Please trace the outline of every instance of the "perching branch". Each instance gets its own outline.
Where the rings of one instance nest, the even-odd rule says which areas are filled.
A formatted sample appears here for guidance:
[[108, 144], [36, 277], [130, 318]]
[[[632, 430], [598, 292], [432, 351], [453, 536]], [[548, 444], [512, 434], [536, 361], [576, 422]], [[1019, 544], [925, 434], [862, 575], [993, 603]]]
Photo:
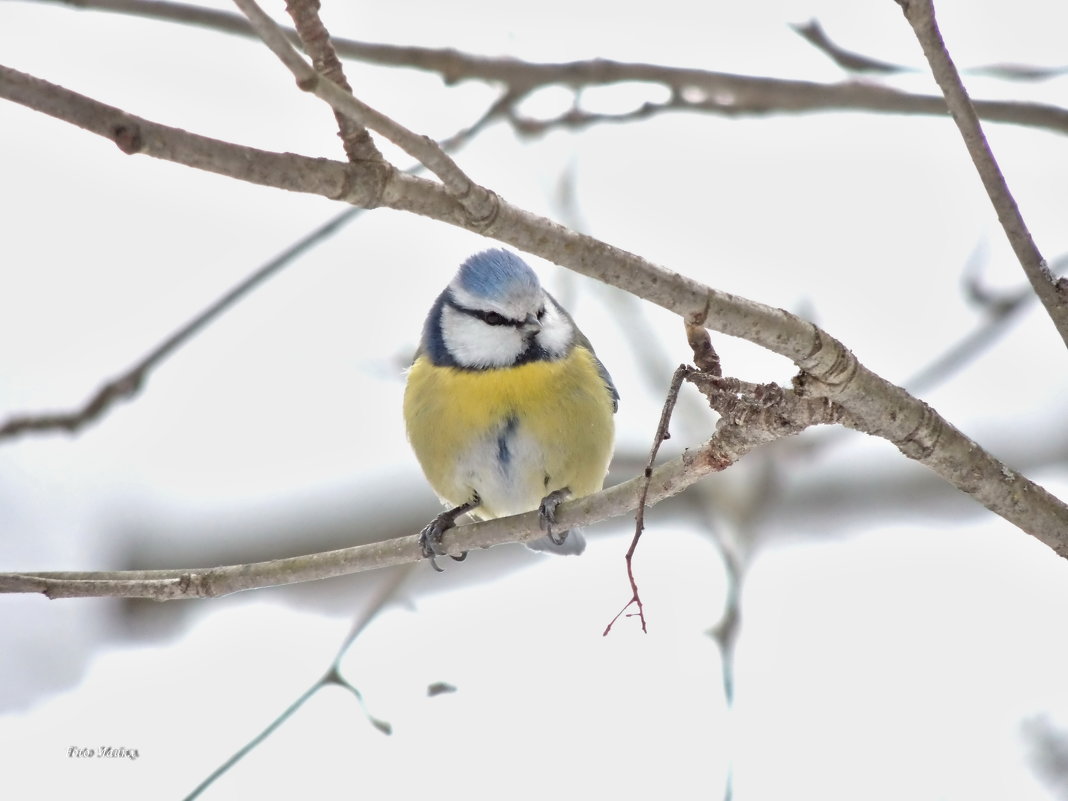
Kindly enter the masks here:
[[[249, 564], [207, 568], [170, 570], [0, 573], [0, 593], [39, 592], [51, 598], [78, 597], [110, 597], [143, 598], [162, 601], [214, 597], [250, 589], [310, 581], [421, 561], [424, 557], [418, 534], [336, 550]], [[589, 496], [563, 502], [556, 514], [561, 527], [586, 526], [636, 510], [644, 488], [646, 505], [652, 505], [677, 494], [709, 474], [724, 469], [759, 446], [796, 433], [809, 425], [837, 422], [840, 416], [828, 402], [804, 400], [787, 390], [769, 394], [782, 412], [776, 415], [759, 393], [750, 403], [759, 413], [737, 413], [746, 404], [737, 398], [740, 393], [759, 386], [728, 379], [716, 379], [727, 383], [712, 389], [700, 388], [729, 414], [709, 441], [654, 470], [648, 478], [644, 475]], [[445, 532], [442, 547], [450, 554], [512, 542], [525, 542], [545, 535], [536, 510], [521, 515], [462, 525]]]
[[975, 109], [946, 47], [937, 25], [932, 0], [896, 0], [901, 7], [921, 46], [952, 115], [1012, 248], [1034, 290], [1064, 341], [1068, 346], [1068, 281], [1055, 279], [1047, 263], [1035, 243], [985, 137]]

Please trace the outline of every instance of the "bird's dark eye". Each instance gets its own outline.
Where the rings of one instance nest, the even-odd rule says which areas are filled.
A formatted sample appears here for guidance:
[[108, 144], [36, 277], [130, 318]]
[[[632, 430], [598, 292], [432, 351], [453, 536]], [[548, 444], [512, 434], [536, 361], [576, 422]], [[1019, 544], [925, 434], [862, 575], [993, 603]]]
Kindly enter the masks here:
[[545, 307], [543, 305], [536, 314], [536, 318], [540, 321], [545, 317], [546, 311]]
[[490, 325], [497, 326], [509, 324], [509, 320], [502, 315], [496, 312], [491, 311], [480, 315], [483, 321]]

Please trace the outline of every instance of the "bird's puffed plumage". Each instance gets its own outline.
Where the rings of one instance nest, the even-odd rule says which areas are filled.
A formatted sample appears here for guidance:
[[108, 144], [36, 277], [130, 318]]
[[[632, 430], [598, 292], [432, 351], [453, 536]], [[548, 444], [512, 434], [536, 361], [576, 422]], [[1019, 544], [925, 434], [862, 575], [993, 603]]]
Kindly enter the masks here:
[[[408, 436], [429, 483], [444, 503], [455, 507], [478, 500], [470, 514], [481, 520], [539, 509], [544, 498], [559, 490], [577, 498], [601, 490], [612, 452], [617, 393], [609, 375], [565, 310], [541, 287], [535, 274], [518, 256], [504, 250], [489, 250], [470, 257], [436, 300], [426, 320], [420, 346], [408, 375], [403, 408]], [[539, 549], [580, 553], [584, 542], [576, 531], [561, 547], [547, 537], [531, 545]]]

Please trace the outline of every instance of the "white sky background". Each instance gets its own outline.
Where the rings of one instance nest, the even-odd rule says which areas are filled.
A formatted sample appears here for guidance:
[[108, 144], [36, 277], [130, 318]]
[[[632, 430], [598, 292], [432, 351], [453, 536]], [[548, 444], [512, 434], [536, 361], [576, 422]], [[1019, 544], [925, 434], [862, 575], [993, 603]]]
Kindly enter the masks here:
[[[848, 434], [813, 458], [783, 458], [760, 535], [768, 539], [746, 577], [734, 712], [724, 710], [719, 652], [707, 634], [724, 607], [724, 568], [693, 503], [654, 508], [636, 563], [651, 632], [623, 620], [607, 639], [600, 632], [629, 596], [623, 566], [628, 520], [596, 528], [582, 559], [546, 559], [515, 546], [473, 555], [441, 576], [420, 565], [400, 601], [371, 624], [341, 663], [374, 715], [394, 725], [392, 738], [373, 730], [346, 691], [327, 689], [203, 797], [451, 796], [719, 798], [731, 758], [736, 799], [1044, 799], [1056, 796], [1033, 776], [1023, 729], [1037, 717], [1068, 729], [1068, 564], [1027, 536], [937, 484], [884, 443]], [[462, 258], [488, 243], [468, 233], [392, 211], [367, 214], [270, 282], [156, 370], [143, 393], [76, 438], [42, 435], [0, 445], [0, 569], [99, 569], [241, 559], [262, 546], [292, 553], [414, 531], [436, 508], [405, 441], [400, 414], [403, 367], [415, 346], [424, 313]], [[559, 177], [573, 169], [581, 217], [589, 233], [725, 290], [810, 315], [884, 377], [902, 383], [978, 323], [959, 289], [963, 265], [978, 252], [990, 287], [1016, 290], [1024, 281], [949, 120], [826, 113], [737, 119], [678, 115], [521, 141], [499, 124], [458, 156], [465, 170], [515, 203], [554, 218]], [[4, 785], [42, 797], [181, 798], [319, 676], [383, 574], [134, 612], [111, 601], [0, 597], [0, 773]], [[5, 101], [0, 104], [0, 413], [73, 406], [254, 269], [341, 209], [321, 198], [283, 193], [120, 152], [105, 140]], [[829, 82], [842, 72], [786, 27], [816, 16], [839, 43], [879, 59], [923, 66], [918, 45], [893, 0], [733, 3], [662, 2], [630, 12], [613, 3], [478, 4], [326, 2], [324, 21], [337, 36], [548, 60], [606, 57]], [[34, 3], [0, 1], [0, 62], [160, 122], [262, 148], [342, 159], [331, 116], [258, 43], [202, 30]], [[1034, 307], [975, 362], [923, 397], [966, 433], [1065, 498], [1065, 354], [1052, 326]], [[617, 451], [631, 460], [647, 451], [669, 372], [689, 355], [677, 319], [654, 309], [620, 313], [616, 293], [531, 258], [591, 338], [622, 391]], [[1063, 64], [1067, 13], [1055, 3], [939, 2], [941, 27], [958, 64]], [[988, 125], [990, 140], [1040, 247], [1050, 259], [1068, 251], [1068, 160], [1062, 136]], [[346, 63], [359, 96], [410, 127], [440, 138], [469, 123], [494, 96], [487, 87]], [[726, 532], [755, 489], [763, 458], [753, 458], [690, 493], [712, 499], [715, 530]], [[791, 365], [745, 344], [716, 337], [728, 375], [788, 383]], [[1068, 103], [1068, 78], [1024, 85], [968, 78], [973, 95]], [[621, 326], [654, 331], [662, 375], [648, 376]], [[690, 398], [670, 445], [702, 442], [712, 422]], [[621, 111], [643, 101], [647, 88], [619, 87], [584, 95], [590, 107]], [[69, 759], [68, 747], [136, 747], [139, 760]], [[567, 93], [546, 90], [525, 107], [531, 114], [557, 114]], [[933, 92], [924, 71], [894, 85]], [[427, 684], [449, 681], [459, 692], [427, 699]], [[871, 477], [899, 493], [880, 506]], [[805, 506], [808, 497], [835, 504], [831, 516]]]

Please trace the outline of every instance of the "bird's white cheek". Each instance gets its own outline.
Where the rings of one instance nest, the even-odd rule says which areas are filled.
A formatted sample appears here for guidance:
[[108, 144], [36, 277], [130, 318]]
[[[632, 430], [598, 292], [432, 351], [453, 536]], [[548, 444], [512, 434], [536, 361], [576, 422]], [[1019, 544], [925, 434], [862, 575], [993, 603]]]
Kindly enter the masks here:
[[524, 348], [522, 336], [516, 329], [506, 326], [490, 326], [479, 320], [446, 308], [443, 320], [442, 333], [446, 347], [455, 360], [463, 366], [476, 368], [489, 367], [501, 367], [511, 365]]
[[556, 357], [565, 355], [574, 339], [574, 329], [567, 319], [554, 308], [550, 306], [547, 310], [545, 317], [542, 322], [542, 329], [537, 336], [537, 342], [544, 350]]

